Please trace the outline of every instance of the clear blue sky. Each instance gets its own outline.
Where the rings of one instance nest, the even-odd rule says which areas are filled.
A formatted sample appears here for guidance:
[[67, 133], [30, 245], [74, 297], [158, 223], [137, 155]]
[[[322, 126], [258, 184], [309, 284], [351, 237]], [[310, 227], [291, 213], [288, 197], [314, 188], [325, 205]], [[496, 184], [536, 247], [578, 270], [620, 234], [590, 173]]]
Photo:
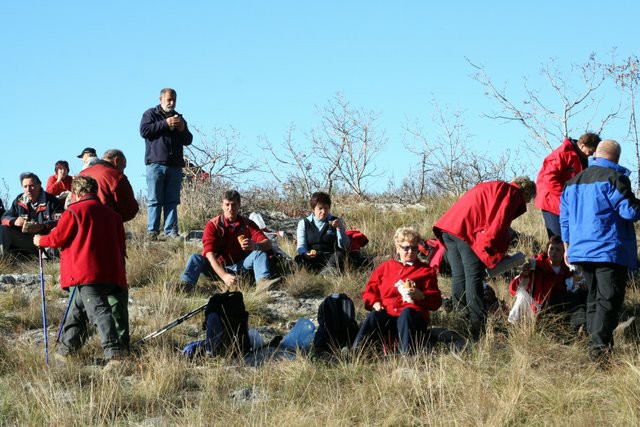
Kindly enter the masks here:
[[[303, 132], [318, 124], [316, 109], [340, 91], [353, 106], [380, 112], [379, 126], [385, 130], [389, 142], [380, 157], [379, 168], [386, 173], [370, 190], [382, 189], [391, 175], [400, 180], [412, 156], [402, 148], [404, 120], [419, 117], [428, 122], [430, 115], [429, 99], [464, 110], [474, 145], [497, 151], [523, 143], [524, 132], [515, 125], [502, 125], [479, 116], [493, 107], [478, 84], [468, 76], [473, 72], [464, 57], [484, 65], [497, 82], [516, 88], [524, 75], [537, 80], [539, 66], [555, 56], [563, 62], [584, 62], [592, 51], [604, 59], [614, 46], [622, 57], [638, 53], [640, 7], [637, 2], [541, 1], [523, 5], [512, 2], [448, 2], [329, 1], [321, 2], [287, 1], [220, 2], [210, 1], [65, 1], [57, 2], [24, 0], [3, 3], [0, 37], [2, 101], [0, 108], [0, 126], [3, 130], [0, 175], [7, 182], [11, 199], [20, 191], [17, 178], [20, 172], [31, 169], [46, 181], [57, 159], [67, 159], [76, 173], [80, 167], [77, 155], [84, 146], [94, 146], [100, 153], [109, 148], [121, 148], [128, 156], [127, 172], [136, 192], [146, 191], [143, 160], [144, 144], [137, 131], [142, 111], [157, 104], [159, 88], [170, 86], [178, 89], [178, 109], [191, 125], [205, 129], [232, 126], [240, 133], [243, 150], [256, 149], [259, 135], [279, 142], [292, 122]], [[624, 134], [606, 135], [624, 141]]]

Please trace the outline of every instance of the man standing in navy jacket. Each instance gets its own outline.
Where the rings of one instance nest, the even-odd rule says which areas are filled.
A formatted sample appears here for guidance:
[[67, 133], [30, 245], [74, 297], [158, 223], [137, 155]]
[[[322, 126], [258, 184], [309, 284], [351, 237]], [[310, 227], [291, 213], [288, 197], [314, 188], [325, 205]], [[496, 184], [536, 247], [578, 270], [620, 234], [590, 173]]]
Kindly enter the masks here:
[[632, 192], [629, 171], [618, 164], [621, 151], [620, 145], [614, 140], [603, 140], [597, 147], [594, 157], [589, 163], [589, 167], [567, 182], [561, 197], [560, 214], [561, 235], [565, 246], [565, 262], [582, 266], [588, 289], [587, 308], [587, 330], [590, 335], [589, 354], [593, 361], [605, 362], [613, 344], [613, 331], [618, 323], [618, 315], [624, 299], [628, 270], [637, 268], [637, 245], [633, 222], [640, 220], [640, 202]]
[[140, 134], [145, 140], [145, 163], [147, 167], [146, 176], [148, 188], [148, 220], [147, 233], [153, 239], [159, 234], [161, 214], [164, 210], [164, 235], [174, 237], [178, 235], [177, 205], [179, 204], [182, 178], [182, 169], [184, 165], [183, 146], [191, 145], [193, 138], [182, 115], [175, 111], [177, 95], [175, 90], [170, 88], [163, 88], [160, 94], [160, 104], [144, 112], [140, 125]]

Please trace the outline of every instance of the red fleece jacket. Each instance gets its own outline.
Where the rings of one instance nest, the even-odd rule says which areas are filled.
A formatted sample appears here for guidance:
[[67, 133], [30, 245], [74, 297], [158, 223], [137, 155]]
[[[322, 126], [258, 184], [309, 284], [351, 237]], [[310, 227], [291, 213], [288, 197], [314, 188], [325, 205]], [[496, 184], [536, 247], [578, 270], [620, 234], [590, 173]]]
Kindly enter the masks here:
[[493, 268], [504, 256], [510, 243], [510, 239], [508, 229], [514, 219], [526, 212], [526, 205], [523, 192], [517, 185], [501, 181], [494, 181], [479, 184], [464, 193], [436, 223], [433, 228], [437, 237], [442, 241], [442, 233], [446, 232], [466, 242], [483, 263], [489, 268]]
[[70, 204], [51, 233], [40, 238], [40, 245], [44, 247], [61, 248], [60, 275], [61, 288], [66, 289], [71, 286], [91, 284], [115, 284], [125, 289], [127, 288], [125, 261], [126, 254], [124, 229], [121, 217], [112, 209], [102, 204], [94, 194], [88, 194], [77, 202]]
[[[429, 311], [436, 311], [442, 303], [441, 294], [437, 284], [437, 275], [436, 271], [418, 260], [411, 265], [404, 265], [396, 260], [390, 260], [383, 263], [375, 269], [366, 285], [362, 295], [366, 310], [372, 310], [374, 302], [380, 302], [388, 314], [395, 317], [399, 317], [401, 312], [404, 308], [411, 308], [420, 313], [427, 323], [429, 322]], [[425, 295], [424, 300], [411, 303], [404, 302], [400, 293], [394, 285], [400, 280], [406, 281], [408, 279], [414, 280], [417, 289], [421, 290]]]

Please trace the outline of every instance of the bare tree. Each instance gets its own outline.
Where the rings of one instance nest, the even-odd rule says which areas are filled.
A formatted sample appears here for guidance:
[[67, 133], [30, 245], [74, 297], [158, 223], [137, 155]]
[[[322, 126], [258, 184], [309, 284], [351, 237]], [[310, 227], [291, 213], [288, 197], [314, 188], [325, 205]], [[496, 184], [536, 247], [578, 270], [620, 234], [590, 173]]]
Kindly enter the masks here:
[[[514, 100], [507, 93], [506, 88], [498, 88], [483, 66], [476, 65], [467, 59], [468, 63], [477, 70], [471, 77], [484, 87], [486, 95], [495, 100], [501, 108], [496, 112], [485, 116], [489, 118], [503, 121], [520, 123], [538, 143], [548, 150], [552, 150], [563, 138], [573, 133], [581, 134], [589, 130], [599, 133], [603, 130], [606, 124], [618, 115], [619, 107], [603, 114], [600, 112], [603, 96], [601, 89], [607, 78], [606, 69], [596, 59], [596, 55], [592, 54], [584, 64], [571, 64], [569, 73], [565, 75], [560, 68], [556, 59], [551, 59], [549, 63], [541, 66], [540, 73], [547, 83], [540, 88], [530, 88], [528, 79], [524, 78], [523, 87], [525, 95], [521, 101]], [[581, 88], [573, 89], [567, 78], [566, 76], [580, 75]], [[535, 150], [535, 144], [528, 144], [527, 146]], [[595, 121], [597, 115], [601, 118]]]
[[459, 196], [467, 190], [480, 182], [497, 179], [503, 179], [510, 160], [510, 155], [508, 151], [497, 158], [471, 150], [469, 142], [473, 137], [468, 131], [462, 119], [462, 115], [460, 111], [449, 112], [439, 107], [437, 103], [432, 101], [435, 111], [433, 119], [434, 129], [428, 136], [422, 125], [418, 122], [406, 126], [405, 130], [412, 140], [406, 144], [408, 150], [418, 157], [417, 167], [413, 168], [409, 177], [404, 179], [403, 188], [416, 202], [427, 195], [450, 195]]
[[232, 126], [227, 129], [219, 128], [214, 128], [210, 135], [194, 127], [195, 132], [200, 139], [185, 147], [185, 158], [187, 162], [185, 169], [185, 174], [193, 174], [195, 178], [201, 176], [204, 171], [212, 179], [216, 178], [241, 183], [246, 181], [245, 174], [256, 168], [256, 162], [243, 155], [243, 151], [240, 147], [240, 138], [238, 133]]
[[373, 113], [351, 108], [341, 95], [337, 94], [326, 106], [318, 110], [320, 117], [320, 123], [317, 128], [310, 131], [300, 143], [294, 138], [295, 128], [292, 124], [281, 143], [274, 146], [266, 139], [262, 139], [261, 148], [269, 155], [266, 160], [268, 171], [285, 189], [291, 188], [309, 196], [313, 191], [324, 190], [331, 194], [337, 188], [346, 189], [360, 197], [366, 198], [367, 183], [369, 178], [377, 176], [373, 162], [385, 141], [384, 135], [375, 128], [377, 116]]
[[293, 136], [295, 129], [295, 125], [291, 124], [281, 144], [275, 146], [270, 143], [266, 138], [262, 139], [261, 147], [268, 155], [265, 163], [272, 177], [281, 185], [282, 185], [287, 193], [299, 193], [299, 196], [308, 199], [314, 191], [321, 189], [325, 189], [327, 179], [319, 173], [320, 169], [317, 164], [317, 159], [314, 158], [314, 153], [307, 144], [307, 146], [297, 144]]
[[339, 92], [320, 112], [322, 118], [320, 128], [311, 133], [311, 140], [313, 149], [319, 156], [324, 177], [326, 177], [328, 190], [332, 189], [337, 180], [358, 196], [366, 198], [367, 182], [368, 178], [377, 176], [373, 162], [386, 140], [384, 133], [377, 130], [375, 124], [378, 116], [372, 112], [352, 108]]
[[617, 65], [614, 62], [607, 67], [609, 74], [614, 80], [616, 84], [622, 92], [628, 96], [629, 108], [628, 137], [632, 140], [635, 149], [636, 163], [636, 188], [640, 188], [640, 143], [636, 111], [636, 100], [640, 83], [640, 59], [636, 56], [630, 56]]

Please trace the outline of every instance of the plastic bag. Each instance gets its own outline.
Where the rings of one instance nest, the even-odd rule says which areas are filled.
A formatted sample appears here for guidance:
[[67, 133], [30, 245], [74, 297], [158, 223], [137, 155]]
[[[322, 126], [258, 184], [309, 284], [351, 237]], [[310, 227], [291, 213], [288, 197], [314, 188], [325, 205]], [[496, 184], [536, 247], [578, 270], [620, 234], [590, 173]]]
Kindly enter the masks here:
[[531, 306], [535, 303], [532, 297], [526, 289], [526, 283], [523, 287], [521, 283], [516, 292], [516, 299], [509, 313], [508, 320], [510, 323], [514, 324], [523, 319], [531, 320], [536, 316]]

